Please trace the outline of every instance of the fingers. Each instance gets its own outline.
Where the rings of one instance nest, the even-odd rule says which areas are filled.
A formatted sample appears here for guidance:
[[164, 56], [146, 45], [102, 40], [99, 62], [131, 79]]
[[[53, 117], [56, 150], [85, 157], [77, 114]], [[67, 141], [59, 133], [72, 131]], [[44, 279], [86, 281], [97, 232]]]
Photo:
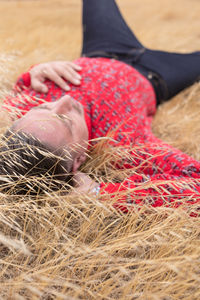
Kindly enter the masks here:
[[60, 76], [62, 76], [65, 80], [70, 82], [75, 85], [80, 85], [81, 81], [81, 77], [74, 69], [69, 66], [66, 66], [68, 67], [64, 69], [62, 68], [58, 71]]
[[81, 71], [82, 69], [82, 67], [72, 62], [67, 62], [72, 68], [78, 71]]
[[[55, 83], [60, 87], [66, 91], [69, 91], [70, 89], [70, 88], [66, 82], [66, 81], [62, 79], [62, 75], [60, 75], [58, 71], [55, 71], [51, 69], [48, 72], [48, 79], [52, 80]], [[69, 75], [68, 77], [70, 77]]]
[[80, 85], [81, 81], [81, 76], [78, 72], [82, 69], [79, 65], [75, 64], [76, 63], [59, 61], [57, 62], [51, 62], [38, 65], [34, 67], [30, 70], [31, 80], [31, 86], [35, 91], [46, 93], [48, 90], [47, 86], [43, 83], [45, 79], [49, 79], [55, 83], [60, 87], [66, 91], [69, 91], [70, 89], [69, 85], [65, 82], [67, 81], [75, 85]]
[[42, 80], [38, 80], [37, 78], [33, 78], [31, 81], [31, 87], [36, 91], [42, 93], [46, 93], [48, 92], [48, 88], [44, 83], [43, 85]]
[[48, 87], [43, 83], [45, 79], [46, 75], [44, 69], [45, 64], [40, 64], [32, 68], [29, 72], [31, 80], [31, 87], [36, 91], [42, 93], [47, 93], [48, 91]]
[[81, 69], [81, 67], [73, 63], [69, 62], [64, 62], [66, 63], [61, 62], [60, 65], [56, 65], [58, 74], [64, 78], [66, 80], [76, 85], [79, 85], [81, 80], [81, 76], [82, 75], [78, 74], [77, 70], [80, 71]]

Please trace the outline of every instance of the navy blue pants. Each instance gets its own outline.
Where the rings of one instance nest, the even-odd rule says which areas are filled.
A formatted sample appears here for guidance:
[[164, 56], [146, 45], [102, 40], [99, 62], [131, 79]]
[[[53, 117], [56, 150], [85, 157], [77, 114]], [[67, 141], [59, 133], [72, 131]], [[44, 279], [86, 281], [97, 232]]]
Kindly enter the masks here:
[[151, 50], [143, 46], [128, 26], [122, 16], [114, 0], [83, 0], [83, 41], [82, 56], [93, 57], [103, 57], [114, 58], [124, 62], [134, 67], [151, 82], [155, 90], [158, 104], [165, 100], [167, 100], [174, 96], [185, 88], [191, 85], [196, 81], [200, 79], [200, 52], [185, 54], [173, 53], [161, 51]]

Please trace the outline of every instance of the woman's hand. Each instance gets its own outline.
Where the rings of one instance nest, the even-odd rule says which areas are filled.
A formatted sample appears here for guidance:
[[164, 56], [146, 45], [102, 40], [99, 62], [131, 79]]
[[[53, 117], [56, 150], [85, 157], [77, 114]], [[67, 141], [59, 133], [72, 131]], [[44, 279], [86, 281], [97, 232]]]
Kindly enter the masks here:
[[93, 180], [87, 175], [84, 173], [80, 172], [76, 172], [73, 177], [74, 185], [74, 191], [80, 192], [93, 193], [95, 194], [96, 192], [96, 188], [100, 187], [99, 186], [99, 183], [98, 183]]
[[34, 90], [38, 92], [46, 93], [48, 92], [48, 88], [44, 83], [45, 79], [49, 79], [55, 83], [60, 87], [66, 91], [69, 91], [70, 89], [69, 85], [65, 82], [68, 81], [75, 85], [79, 85], [81, 80], [81, 76], [77, 72], [81, 70], [80, 66], [75, 64], [75, 63], [64, 61], [52, 61], [54, 62], [43, 63], [35, 66], [29, 71], [31, 79], [31, 86]]

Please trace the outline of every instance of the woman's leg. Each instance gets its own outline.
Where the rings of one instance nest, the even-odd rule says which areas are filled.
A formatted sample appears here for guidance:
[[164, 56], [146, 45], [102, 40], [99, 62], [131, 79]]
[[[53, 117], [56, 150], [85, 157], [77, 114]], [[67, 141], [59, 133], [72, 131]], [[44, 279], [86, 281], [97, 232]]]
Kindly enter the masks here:
[[117, 54], [126, 54], [134, 48], [140, 49], [144, 47], [142, 45], [138, 40], [128, 26], [124, 20], [114, 0], [83, 0], [83, 44], [82, 55], [86, 56], [101, 52]]

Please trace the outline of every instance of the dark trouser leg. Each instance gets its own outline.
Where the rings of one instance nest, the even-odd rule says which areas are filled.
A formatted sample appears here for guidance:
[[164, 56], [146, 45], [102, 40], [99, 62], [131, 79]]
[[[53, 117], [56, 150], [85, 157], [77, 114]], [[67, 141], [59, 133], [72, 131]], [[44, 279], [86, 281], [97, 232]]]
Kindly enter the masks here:
[[134, 48], [143, 48], [142, 44], [139, 42], [126, 23], [123, 18], [114, 0], [83, 0], [83, 44], [82, 55], [85, 55], [97, 52], [103, 52], [119, 54], [126, 54]]
[[187, 87], [191, 85], [196, 81], [200, 79], [200, 52], [189, 53], [187, 54], [172, 53], [161, 51], [151, 50], [147, 49], [144, 54], [140, 59], [139, 64], [143, 66], [147, 69], [157, 73], [165, 84], [165, 92], [161, 100], [165, 100], [169, 99]]
[[174, 96], [182, 90], [194, 83], [200, 76], [200, 52], [188, 54], [169, 53], [162, 51], [156, 51], [144, 48], [142, 44], [138, 41], [134, 34], [126, 24], [114, 0], [83, 0], [83, 47], [82, 54], [86, 56], [95, 57], [104, 56], [113, 57], [131, 65], [144, 75], [152, 84], [155, 90], [158, 104], [163, 100], [167, 100]]

